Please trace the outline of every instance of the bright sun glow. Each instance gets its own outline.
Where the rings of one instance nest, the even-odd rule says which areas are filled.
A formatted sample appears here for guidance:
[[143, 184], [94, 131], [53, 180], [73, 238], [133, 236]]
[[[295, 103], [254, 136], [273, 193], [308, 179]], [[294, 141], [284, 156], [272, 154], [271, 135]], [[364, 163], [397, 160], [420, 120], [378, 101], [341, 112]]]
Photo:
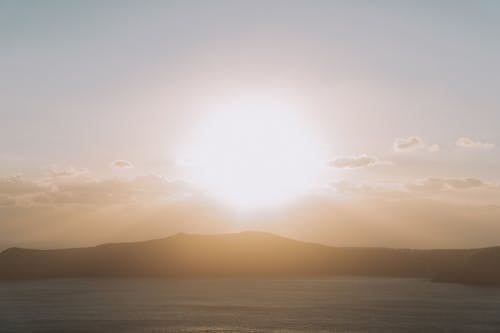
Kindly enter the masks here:
[[321, 165], [319, 146], [313, 135], [307, 131], [303, 120], [292, 106], [270, 98], [262, 99], [243, 99], [239, 98], [219, 105], [209, 112], [207, 119], [203, 119], [196, 131], [194, 141], [189, 148], [188, 157], [192, 163], [192, 176], [196, 182], [215, 198], [236, 208], [245, 210], [270, 207], [283, 204], [295, 198], [307, 190], [314, 180]]

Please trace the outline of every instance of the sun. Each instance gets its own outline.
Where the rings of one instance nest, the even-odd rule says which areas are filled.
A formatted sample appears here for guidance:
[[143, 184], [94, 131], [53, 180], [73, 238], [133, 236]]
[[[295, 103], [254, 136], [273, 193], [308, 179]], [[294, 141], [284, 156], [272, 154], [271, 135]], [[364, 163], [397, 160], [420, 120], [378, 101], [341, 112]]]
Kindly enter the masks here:
[[307, 130], [303, 116], [294, 105], [285, 103], [275, 98], [254, 98], [235, 98], [214, 106], [200, 122], [194, 132], [193, 139], [187, 154], [191, 164], [191, 175], [195, 183], [216, 199], [237, 209], [248, 210], [267, 208], [284, 204], [296, 198], [307, 191], [313, 182], [321, 165], [320, 147], [312, 132]]

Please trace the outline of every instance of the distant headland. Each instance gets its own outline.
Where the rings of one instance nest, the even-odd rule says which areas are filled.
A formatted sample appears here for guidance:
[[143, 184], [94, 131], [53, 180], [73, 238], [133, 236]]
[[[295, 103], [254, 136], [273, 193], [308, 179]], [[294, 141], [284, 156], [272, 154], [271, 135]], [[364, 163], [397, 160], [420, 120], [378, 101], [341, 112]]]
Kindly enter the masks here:
[[166, 238], [140, 242], [105, 244], [93, 247], [49, 250], [10, 248], [0, 253], [0, 280], [93, 277], [155, 277], [178, 278], [221, 278], [310, 277], [345, 275], [426, 278], [433, 281], [480, 285], [500, 285], [500, 247], [473, 249], [439, 250], [423, 250], [357, 247], [333, 247], [294, 240], [263, 232], [247, 231], [242, 233], [210, 235], [188, 234], [177, 234]]

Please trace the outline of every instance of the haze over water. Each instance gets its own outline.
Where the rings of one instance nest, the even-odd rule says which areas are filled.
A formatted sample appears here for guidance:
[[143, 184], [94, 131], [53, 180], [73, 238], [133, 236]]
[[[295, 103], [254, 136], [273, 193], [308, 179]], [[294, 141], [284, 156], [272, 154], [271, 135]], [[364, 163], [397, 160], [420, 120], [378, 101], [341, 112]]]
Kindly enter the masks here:
[[470, 287], [454, 284], [442, 284], [416, 279], [338, 277], [321, 279], [203, 280], [134, 279], [71, 279], [6, 282], [0, 282], [0, 322], [3, 332], [232, 332], [463, 332], [497, 332], [500, 324], [500, 288], [488, 288]]

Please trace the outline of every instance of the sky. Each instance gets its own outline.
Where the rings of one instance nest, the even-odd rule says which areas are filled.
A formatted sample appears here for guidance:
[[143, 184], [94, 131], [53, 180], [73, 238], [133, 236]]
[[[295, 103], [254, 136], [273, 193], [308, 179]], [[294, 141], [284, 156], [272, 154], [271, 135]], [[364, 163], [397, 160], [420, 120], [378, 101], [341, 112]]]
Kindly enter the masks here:
[[494, 1], [12, 1], [0, 0], [0, 249], [9, 246], [47, 247], [92, 245], [104, 242], [160, 238], [176, 232], [211, 233], [255, 229], [332, 245], [437, 248], [490, 246], [500, 243], [500, 183], [500, 99], [497, 89], [500, 85], [500, 4]]

